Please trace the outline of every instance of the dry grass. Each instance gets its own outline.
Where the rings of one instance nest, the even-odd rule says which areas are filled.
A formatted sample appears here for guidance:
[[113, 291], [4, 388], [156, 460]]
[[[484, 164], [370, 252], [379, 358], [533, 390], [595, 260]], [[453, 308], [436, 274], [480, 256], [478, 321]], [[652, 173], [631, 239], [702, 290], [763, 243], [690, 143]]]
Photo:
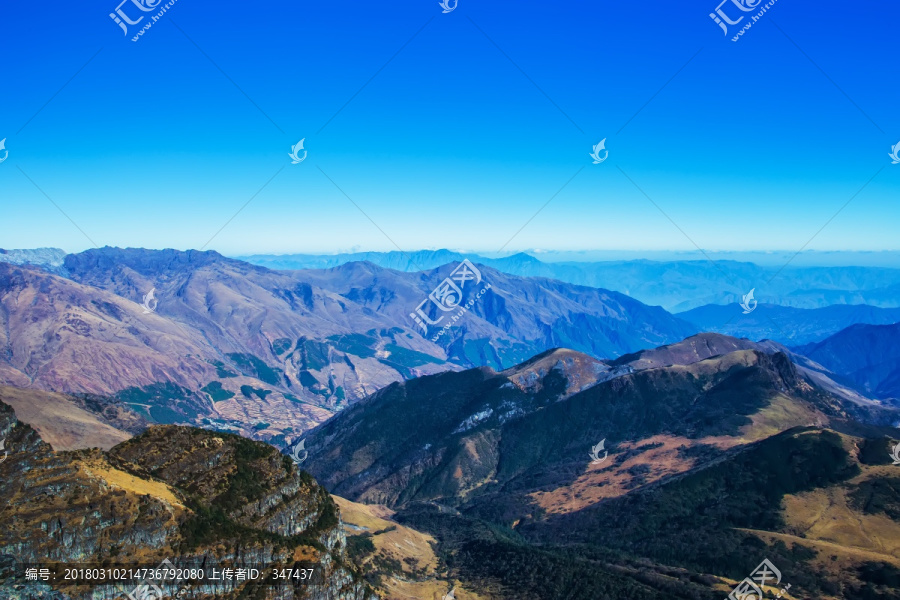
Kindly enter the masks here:
[[171, 506], [182, 510], [186, 508], [168, 486], [161, 482], [142, 479], [113, 467], [104, 461], [94, 460], [90, 460], [79, 463], [89, 477], [100, 479], [110, 486], [117, 487], [139, 496], [149, 495], [162, 501]]
[[[394, 527], [391, 531], [373, 535], [372, 540], [379, 556], [400, 562], [403, 566], [403, 576], [383, 576], [381, 588], [377, 590], [380, 596], [392, 600], [441, 600], [449, 591], [451, 584], [437, 572], [438, 561], [433, 549], [436, 542], [432, 536], [401, 525], [389, 519], [393, 514], [393, 510], [381, 505], [371, 505], [356, 503], [337, 496], [331, 496], [339, 506], [347, 535], [358, 535], [364, 532], [373, 533]], [[481, 596], [455, 585], [455, 597], [459, 600], [483, 600]], [[415, 575], [411, 566], [403, 560], [408, 558], [416, 559], [419, 572]], [[370, 568], [372, 560], [370, 556], [364, 563], [364, 568]]]
[[[449, 590], [447, 582], [434, 580], [426, 581], [402, 581], [394, 579], [386, 580], [384, 589], [380, 591], [390, 600], [442, 600]], [[485, 598], [456, 585], [454, 589], [454, 597], [458, 600], [481, 600]]]
[[651, 470], [643, 476], [644, 485], [658, 480], [669, 475], [686, 472], [694, 466], [694, 460], [679, 457], [678, 447], [696, 445], [698, 441], [680, 437], [665, 435], [659, 435], [642, 440], [638, 443], [623, 443], [619, 447], [622, 451], [660, 442], [662, 446], [648, 450], [625, 461], [620, 466], [610, 467], [615, 457], [611, 454], [608, 461], [596, 465], [588, 464], [585, 472], [568, 486], [561, 487], [549, 492], [535, 492], [530, 495], [543, 509], [552, 514], [563, 514], [576, 511], [608, 498], [621, 496], [629, 492], [633, 476], [626, 471], [633, 466], [647, 465]]
[[387, 529], [394, 529], [373, 536], [372, 541], [376, 548], [376, 552], [386, 558], [400, 561], [404, 571], [411, 573], [413, 569], [404, 559], [415, 559], [419, 569], [424, 569], [429, 576], [433, 576], [438, 564], [437, 557], [432, 548], [437, 541], [431, 536], [399, 524], [386, 518], [390, 515], [390, 509], [377, 505], [366, 505], [353, 502], [337, 496], [331, 496], [340, 508], [346, 535], [358, 535], [364, 532], [373, 533]]
[[879, 556], [880, 559], [900, 567], [900, 524], [883, 514], [864, 514], [850, 507], [844, 487], [832, 487], [794, 495], [785, 496], [783, 503], [783, 515], [789, 530], [808, 540], [838, 545], [848, 552], [859, 551]]
[[130, 438], [131, 435], [102, 422], [92, 414], [76, 406], [64, 395], [38, 390], [0, 386], [0, 400], [13, 407], [19, 420], [32, 426], [55, 451], [72, 450], [96, 447], [106, 450]]

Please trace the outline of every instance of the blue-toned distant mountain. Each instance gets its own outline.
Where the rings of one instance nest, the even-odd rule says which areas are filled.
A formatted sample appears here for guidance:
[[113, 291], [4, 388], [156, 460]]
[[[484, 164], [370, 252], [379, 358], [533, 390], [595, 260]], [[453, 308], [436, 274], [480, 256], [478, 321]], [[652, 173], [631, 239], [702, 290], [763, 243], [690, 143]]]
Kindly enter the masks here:
[[865, 305], [840, 304], [816, 309], [804, 309], [765, 303], [760, 305], [749, 314], [744, 314], [739, 304], [719, 305], [705, 305], [676, 315], [692, 323], [701, 331], [722, 333], [731, 336], [748, 338], [754, 340], [771, 339], [787, 345], [795, 346], [820, 341], [852, 325], [859, 324], [885, 325], [900, 322], [900, 308], [881, 308]]
[[[490, 290], [436, 343], [455, 364], [505, 369], [547, 349], [562, 346], [601, 358], [614, 358], [627, 352], [626, 348], [647, 348], [680, 340], [696, 331], [692, 326], [658, 307], [647, 306], [621, 293], [545, 279], [513, 276], [481, 265], [482, 286], [490, 285]], [[401, 326], [414, 327], [409, 315], [450, 272], [455, 265], [446, 265], [426, 272], [408, 273], [382, 268], [370, 263], [353, 262], [331, 269], [297, 271], [295, 276], [352, 301]], [[429, 328], [428, 339], [433, 339], [434, 328]]]
[[797, 347], [792, 350], [813, 360], [831, 371], [845, 382], [871, 397], [886, 399], [900, 399], [900, 322], [892, 325], [853, 325], [820, 342]]
[[900, 269], [876, 267], [787, 267], [780, 271], [778, 266], [760, 266], [752, 263], [729, 260], [691, 260], [666, 262], [642, 260], [591, 262], [543, 262], [529, 254], [521, 253], [502, 258], [489, 258], [443, 250], [409, 252], [374, 252], [331, 255], [258, 255], [241, 257], [242, 260], [275, 269], [329, 268], [355, 261], [367, 261], [380, 266], [402, 271], [422, 271], [465, 258], [513, 275], [548, 278], [570, 283], [619, 291], [650, 305], [657, 305], [673, 312], [684, 311], [710, 304], [737, 304], [742, 295], [755, 288], [757, 301], [800, 308], [820, 308], [837, 304], [865, 304], [888, 308], [900, 308]]
[[66, 275], [64, 265], [66, 252], [60, 249], [56, 248], [20, 249], [12, 249], [8, 250], [0, 248], [0, 262], [3, 262], [15, 265], [36, 265], [47, 271], [61, 275]]

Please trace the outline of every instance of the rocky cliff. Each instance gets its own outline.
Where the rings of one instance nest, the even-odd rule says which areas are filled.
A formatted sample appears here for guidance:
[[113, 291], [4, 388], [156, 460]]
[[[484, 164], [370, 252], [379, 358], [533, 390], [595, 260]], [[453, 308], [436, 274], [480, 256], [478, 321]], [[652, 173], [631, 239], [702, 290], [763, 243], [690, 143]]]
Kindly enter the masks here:
[[[11, 408], [0, 402], [0, 438], [5, 440], [6, 457], [0, 465], [0, 519], [5, 525], [0, 533], [0, 558], [6, 564], [49, 562], [89, 565], [110, 564], [153, 566], [167, 559], [176, 564], [199, 564], [268, 569], [302, 563], [317, 568], [315, 583], [301, 588], [244, 585], [163, 585], [168, 594], [181, 587], [183, 598], [237, 598], [252, 592], [258, 598], [365, 599], [373, 596], [345, 554], [346, 542], [337, 505], [317, 482], [270, 446], [233, 435], [175, 426], [158, 426], [105, 452], [95, 449], [56, 453], [29, 425], [19, 422]], [[0, 598], [58, 597], [63, 598], [124, 598], [124, 590], [115, 586], [50, 586], [9, 577], [0, 580]]]

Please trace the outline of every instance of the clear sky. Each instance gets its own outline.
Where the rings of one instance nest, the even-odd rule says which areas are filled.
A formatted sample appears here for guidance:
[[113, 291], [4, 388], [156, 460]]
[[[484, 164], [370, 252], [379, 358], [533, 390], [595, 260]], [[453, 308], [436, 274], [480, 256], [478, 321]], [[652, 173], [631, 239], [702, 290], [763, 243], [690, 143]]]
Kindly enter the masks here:
[[[178, 0], [134, 43], [130, 38], [164, 6], [144, 13], [128, 0], [120, 8], [131, 20], [146, 16], [125, 35], [110, 17], [119, 0], [89, 0], [75, 4], [4, 2], [0, 27], [3, 47], [0, 130], [9, 157], [0, 164], [0, 248], [52, 246], [75, 252], [95, 245], [216, 249], [227, 254], [440, 248], [466, 249], [641, 250], [772, 250], [900, 249], [900, 169], [887, 155], [900, 140], [897, 33], [900, 4], [872, 1], [803, 3], [779, 0], [735, 43], [730, 38], [763, 7], [744, 13], [729, 0], [721, 8], [731, 19], [746, 16], [726, 37], [709, 16], [718, 2], [491, 2], [463, 0], [446, 15], [436, 0], [381, 2], [206, 2]], [[304, 137], [307, 160], [293, 165], [287, 153]], [[605, 137], [608, 159], [592, 165], [591, 147]]]

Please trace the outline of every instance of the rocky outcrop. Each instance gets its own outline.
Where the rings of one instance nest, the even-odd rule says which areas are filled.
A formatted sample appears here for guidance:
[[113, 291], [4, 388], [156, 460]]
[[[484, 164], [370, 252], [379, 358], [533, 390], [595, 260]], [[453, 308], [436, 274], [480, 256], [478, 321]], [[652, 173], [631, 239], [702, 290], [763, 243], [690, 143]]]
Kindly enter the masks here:
[[[328, 494], [309, 476], [270, 446], [232, 435], [174, 426], [156, 427], [105, 452], [96, 449], [55, 453], [29, 425], [18, 422], [11, 408], [0, 402], [0, 437], [5, 440], [7, 457], [0, 465], [0, 519], [5, 525], [0, 534], [0, 556], [13, 557], [17, 564], [53, 561], [68, 564], [96, 565], [100, 562], [152, 566], [167, 559], [176, 564], [266, 568], [304, 563], [317, 565], [317, 582], [299, 589], [300, 597], [321, 600], [341, 598], [364, 600], [372, 595], [345, 554], [346, 543], [338, 509]], [[0, 598], [123, 598], [116, 586], [77, 588], [55, 585], [51, 588], [0, 574]], [[231, 598], [251, 584], [160, 586], [169, 594], [185, 588], [192, 598]], [[260, 591], [267, 598], [292, 598], [292, 587], [267, 587]]]

